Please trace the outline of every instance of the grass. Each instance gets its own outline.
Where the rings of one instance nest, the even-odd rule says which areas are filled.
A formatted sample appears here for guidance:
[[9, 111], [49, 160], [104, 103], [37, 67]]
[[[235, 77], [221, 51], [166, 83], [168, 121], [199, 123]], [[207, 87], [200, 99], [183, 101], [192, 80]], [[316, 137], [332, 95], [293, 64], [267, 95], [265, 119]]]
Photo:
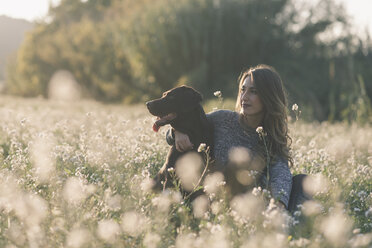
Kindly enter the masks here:
[[154, 133], [151, 128], [153, 119], [143, 106], [104, 105], [88, 101], [69, 103], [50, 102], [40, 99], [24, 99], [0, 97], [0, 218], [0, 247], [269, 247], [370, 247], [372, 243], [372, 127], [341, 124], [292, 122], [289, 128], [293, 139], [292, 154], [295, 162], [292, 169], [293, 174], [304, 173], [314, 175], [309, 188], [314, 194], [314, 200], [304, 204], [303, 209], [291, 216], [275, 207], [275, 202], [270, 201], [265, 190], [255, 188], [251, 193], [228, 200], [224, 193], [222, 183], [217, 183], [215, 189], [192, 203], [184, 202], [179, 192], [172, 190], [159, 194], [148, 191], [152, 178], [163, 163], [169, 148], [164, 139], [166, 128], [162, 128], [159, 133]]

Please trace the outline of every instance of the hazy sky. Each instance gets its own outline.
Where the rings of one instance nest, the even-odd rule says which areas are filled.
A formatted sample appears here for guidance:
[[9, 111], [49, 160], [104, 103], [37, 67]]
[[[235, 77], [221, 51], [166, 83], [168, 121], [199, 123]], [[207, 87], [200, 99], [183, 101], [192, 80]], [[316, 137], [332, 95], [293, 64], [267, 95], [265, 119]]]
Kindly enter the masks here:
[[[49, 3], [56, 4], [61, 0], [0, 0], [0, 15], [5, 15], [17, 18], [21, 18], [26, 19], [31, 21], [36, 19], [41, 18], [47, 14], [48, 10]], [[368, 25], [370, 31], [372, 34], [372, 0], [335, 0], [338, 2], [344, 2], [349, 12], [353, 18], [355, 23], [364, 27]]]
[[49, 3], [55, 4], [61, 1], [59, 0], [0, 0], [0, 15], [6, 15], [11, 17], [18, 18], [26, 19], [32, 21], [45, 16], [47, 14], [48, 10]]

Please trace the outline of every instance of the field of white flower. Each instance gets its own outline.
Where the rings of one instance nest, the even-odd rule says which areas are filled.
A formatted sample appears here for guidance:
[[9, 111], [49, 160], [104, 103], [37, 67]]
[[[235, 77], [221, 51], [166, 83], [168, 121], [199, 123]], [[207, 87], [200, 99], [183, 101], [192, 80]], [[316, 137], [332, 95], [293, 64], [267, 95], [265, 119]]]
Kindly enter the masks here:
[[266, 190], [254, 188], [252, 192], [235, 197], [230, 201], [225, 197], [220, 177], [216, 175], [206, 180], [213, 184], [205, 196], [199, 197], [192, 203], [184, 202], [179, 192], [172, 190], [157, 194], [150, 192], [151, 179], [163, 163], [169, 147], [165, 141], [165, 127], [158, 134], [151, 130], [153, 119], [143, 106], [102, 105], [98, 103], [86, 101], [71, 103], [52, 102], [39, 99], [20, 99], [1, 96], [0, 104], [0, 247], [206, 247], [372, 247], [372, 127], [341, 124], [307, 124], [300, 121], [291, 123], [290, 128], [293, 141], [294, 174], [306, 173], [314, 176], [306, 182], [306, 191], [314, 195], [314, 199], [305, 203], [293, 217], [276, 207], [274, 202], [268, 199]]

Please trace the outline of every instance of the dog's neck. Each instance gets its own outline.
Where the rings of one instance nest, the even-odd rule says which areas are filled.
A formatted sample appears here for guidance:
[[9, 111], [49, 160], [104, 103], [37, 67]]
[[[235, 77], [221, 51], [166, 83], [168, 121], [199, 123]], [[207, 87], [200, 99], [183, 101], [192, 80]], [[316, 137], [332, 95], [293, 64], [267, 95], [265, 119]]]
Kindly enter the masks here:
[[[178, 115], [178, 117], [170, 123], [173, 128], [179, 131], [188, 135], [190, 140], [193, 144], [197, 144], [197, 147], [200, 143], [204, 143], [207, 141], [205, 140], [200, 140], [196, 138], [199, 137], [205, 137], [206, 134], [203, 134], [203, 124], [201, 119], [200, 116], [205, 116], [204, 111], [200, 105], [194, 109], [194, 110], [182, 113], [183, 114]], [[190, 121], [191, 120], [194, 122], [190, 123]]]

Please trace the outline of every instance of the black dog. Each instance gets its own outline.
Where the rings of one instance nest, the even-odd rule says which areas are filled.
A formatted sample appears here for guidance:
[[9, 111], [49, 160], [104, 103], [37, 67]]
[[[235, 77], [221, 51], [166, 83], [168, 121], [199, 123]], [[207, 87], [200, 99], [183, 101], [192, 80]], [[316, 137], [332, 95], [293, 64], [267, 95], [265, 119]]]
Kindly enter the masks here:
[[[205, 143], [209, 147], [212, 152], [213, 138], [213, 127], [207, 119], [204, 111], [200, 103], [202, 100], [202, 95], [192, 88], [185, 86], [180, 86], [163, 93], [161, 98], [150, 101], [146, 103], [148, 109], [151, 114], [158, 117], [157, 121], [153, 125], [153, 130], [157, 132], [160, 127], [169, 124], [176, 130], [188, 135], [191, 142], [194, 146], [193, 151], [196, 151], [201, 143]], [[174, 167], [176, 160], [184, 153], [177, 151], [174, 144], [169, 151], [165, 162], [155, 179], [156, 182], [155, 189], [159, 189], [171, 186], [168, 173], [168, 169]], [[162, 180], [164, 185], [161, 184]]]

